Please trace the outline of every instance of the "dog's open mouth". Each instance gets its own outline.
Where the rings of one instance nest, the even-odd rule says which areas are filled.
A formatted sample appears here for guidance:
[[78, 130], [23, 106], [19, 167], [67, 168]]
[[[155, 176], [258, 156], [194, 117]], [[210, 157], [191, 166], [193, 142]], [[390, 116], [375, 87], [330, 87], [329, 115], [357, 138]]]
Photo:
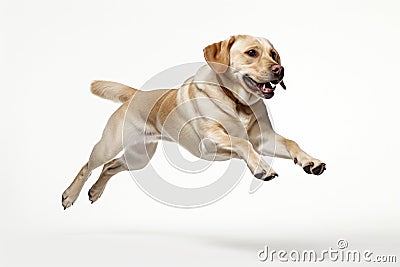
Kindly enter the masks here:
[[276, 88], [276, 84], [280, 82], [278, 81], [272, 81], [264, 83], [258, 83], [248, 76], [246, 74], [243, 78], [247, 86], [254, 91], [259, 95], [261, 92], [264, 97], [265, 98], [269, 98], [273, 97], [275, 88]]

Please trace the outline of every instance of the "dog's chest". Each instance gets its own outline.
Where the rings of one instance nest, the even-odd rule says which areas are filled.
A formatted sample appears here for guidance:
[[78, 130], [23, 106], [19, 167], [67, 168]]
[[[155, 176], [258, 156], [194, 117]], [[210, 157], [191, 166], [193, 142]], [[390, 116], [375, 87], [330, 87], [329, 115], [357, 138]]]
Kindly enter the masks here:
[[246, 130], [250, 128], [253, 124], [255, 120], [255, 116], [253, 112], [250, 107], [239, 104], [238, 104], [236, 108], [237, 114], [240, 121], [242, 125]]

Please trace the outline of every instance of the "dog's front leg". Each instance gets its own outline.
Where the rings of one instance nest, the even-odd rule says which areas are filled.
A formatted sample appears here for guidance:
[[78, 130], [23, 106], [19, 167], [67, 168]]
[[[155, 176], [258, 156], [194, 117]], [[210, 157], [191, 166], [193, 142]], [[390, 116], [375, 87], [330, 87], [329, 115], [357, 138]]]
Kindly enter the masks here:
[[221, 129], [218, 128], [208, 132], [208, 134], [206, 134], [206, 138], [210, 140], [214, 143], [214, 149], [210, 149], [203, 145], [203, 149], [202, 153], [224, 153], [224, 154], [228, 153], [229, 155], [243, 159], [254, 176], [259, 179], [266, 181], [270, 180], [278, 176], [278, 175], [265, 160], [262, 159], [260, 154], [256, 152], [251, 143], [247, 140], [229, 135]]
[[283, 158], [287, 158], [292, 159], [294, 163], [302, 167], [306, 173], [317, 175], [322, 174], [326, 168], [326, 164], [322, 162], [318, 159], [312, 157], [302, 150], [297, 143], [291, 140], [287, 139], [283, 137], [278, 134], [275, 134], [275, 156]]

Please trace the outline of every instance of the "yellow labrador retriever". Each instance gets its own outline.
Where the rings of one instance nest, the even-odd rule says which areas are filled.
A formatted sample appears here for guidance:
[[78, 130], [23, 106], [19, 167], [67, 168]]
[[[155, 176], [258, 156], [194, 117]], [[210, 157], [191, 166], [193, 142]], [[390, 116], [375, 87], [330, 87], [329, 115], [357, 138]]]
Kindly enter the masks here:
[[[233, 157], [243, 159], [254, 176], [259, 179], [267, 181], [279, 175], [262, 159], [262, 155], [291, 159], [308, 173], [318, 175], [324, 172], [325, 164], [307, 154], [293, 141], [285, 138], [274, 132], [263, 100], [273, 97], [277, 83], [286, 88], [283, 82], [284, 72], [278, 52], [267, 39], [243, 35], [237, 35], [223, 41], [209, 45], [203, 50], [207, 64], [200, 68], [194, 76], [187, 79], [179, 89], [141, 91], [119, 83], [104, 81], [94, 81], [91, 86], [91, 91], [101, 97], [123, 103], [110, 118], [104, 130], [101, 140], [95, 145], [88, 161], [79, 172], [71, 184], [62, 194], [62, 204], [65, 209], [71, 206], [76, 200], [84, 184], [94, 169], [105, 164], [99, 178], [89, 191], [89, 199], [92, 203], [100, 197], [109, 179], [120, 171], [137, 170], [146, 166], [155, 152], [158, 141], [162, 139], [178, 143], [196, 156], [208, 160], [227, 160]], [[123, 150], [124, 154], [120, 157], [113, 159]], [[128, 164], [126, 158], [134, 159]]]

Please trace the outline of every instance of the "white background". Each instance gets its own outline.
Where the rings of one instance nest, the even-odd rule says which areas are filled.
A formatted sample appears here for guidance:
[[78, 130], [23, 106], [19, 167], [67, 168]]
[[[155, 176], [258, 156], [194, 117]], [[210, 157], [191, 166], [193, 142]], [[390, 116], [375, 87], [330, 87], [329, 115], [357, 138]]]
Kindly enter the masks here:
[[[208, 1], [59, 1], [0, 1], [1, 171], [0, 202], [1, 211], [0, 266], [206, 266], [260, 266], [268, 264], [257, 261], [257, 252], [266, 245], [273, 249], [325, 249], [336, 246], [337, 239], [345, 238], [353, 249], [369, 249], [379, 254], [395, 254], [400, 261], [400, 187], [398, 170], [400, 145], [398, 121], [400, 88], [398, 83], [400, 35], [399, 3], [395, 1]], [[327, 172], [317, 178], [308, 175], [290, 161], [276, 160], [273, 167], [281, 175], [250, 196], [247, 192], [252, 176], [248, 170], [241, 182], [227, 197], [213, 205], [198, 209], [186, 210], [167, 207], [151, 199], [136, 186], [128, 173], [122, 173], [112, 179], [100, 200], [91, 206], [86, 194], [99, 172], [94, 172], [74, 206], [64, 212], [61, 205], [61, 194], [87, 159], [109, 116], [119, 106], [89, 94], [89, 83], [95, 79], [112, 80], [139, 87], [154, 75], [171, 66], [203, 60], [202, 49], [208, 44], [222, 40], [234, 34], [249, 34], [269, 38], [281, 54], [286, 76], [287, 91], [280, 90], [268, 102], [277, 132], [297, 141], [306, 151], [327, 162]]]

